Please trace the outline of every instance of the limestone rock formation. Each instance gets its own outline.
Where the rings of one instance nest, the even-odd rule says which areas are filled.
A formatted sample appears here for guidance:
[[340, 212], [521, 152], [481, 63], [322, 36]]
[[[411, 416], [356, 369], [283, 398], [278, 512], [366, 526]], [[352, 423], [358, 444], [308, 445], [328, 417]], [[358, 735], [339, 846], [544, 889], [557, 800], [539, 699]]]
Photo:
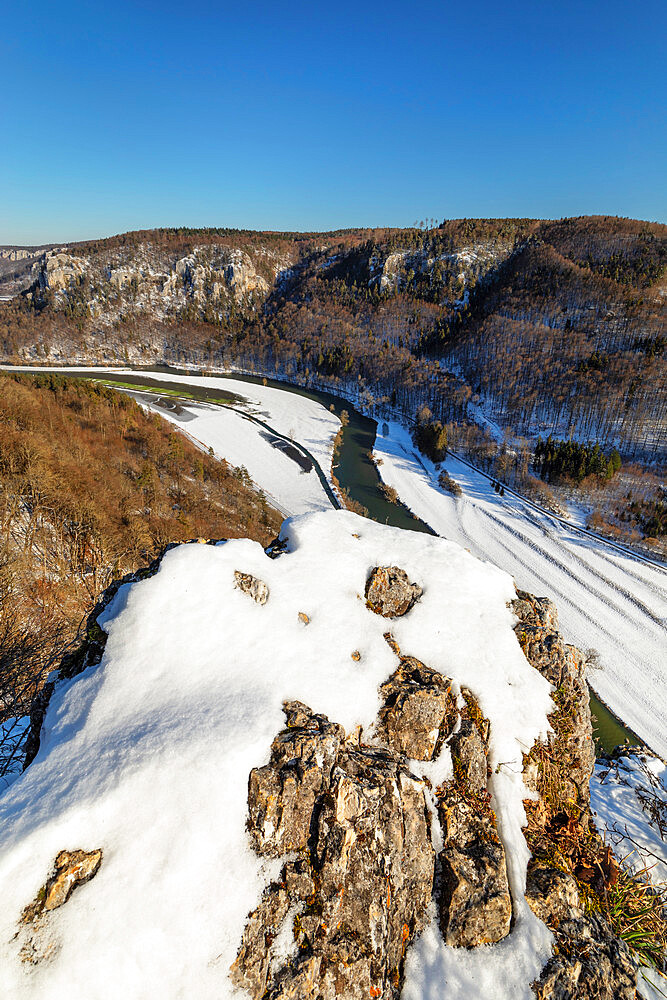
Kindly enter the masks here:
[[512, 914], [512, 902], [508, 882], [505, 851], [499, 835], [487, 788], [489, 725], [471, 691], [462, 689], [464, 703], [459, 727], [449, 741], [453, 770], [453, 780], [438, 789], [438, 809], [444, 841], [438, 860], [440, 876], [439, 899], [440, 925], [445, 942], [454, 947], [473, 947], [499, 941], [509, 933]]
[[512, 906], [507, 877], [505, 852], [497, 832], [495, 818], [488, 805], [468, 796], [457, 787], [448, 789], [439, 802], [439, 811], [445, 842], [438, 859], [441, 867], [442, 879], [440, 902], [440, 922], [445, 943], [455, 947], [474, 947], [499, 941], [509, 933], [512, 911]]
[[401, 658], [400, 666], [379, 689], [385, 701], [379, 716], [378, 732], [381, 739], [392, 749], [416, 760], [433, 760], [439, 752], [444, 741], [453, 730], [458, 718], [455, 700], [451, 692], [451, 682], [440, 673], [429, 668], [415, 658], [410, 656]]
[[558, 953], [549, 960], [538, 983], [533, 986], [537, 1000], [635, 1000], [637, 993], [636, 989], [637, 967], [625, 942], [615, 936], [604, 919], [595, 915], [581, 916], [565, 921], [559, 928]]
[[32, 903], [26, 906], [22, 914], [18, 933], [19, 953], [22, 963], [35, 965], [50, 958], [58, 949], [58, 941], [50, 932], [50, 913], [67, 903], [74, 890], [92, 879], [98, 872], [102, 863], [103, 853], [102, 849], [97, 849], [87, 852], [82, 850], [62, 851], [56, 857], [52, 872]]
[[343, 727], [330, 723], [325, 716], [314, 714], [298, 701], [285, 704], [287, 728], [278, 734], [272, 744], [269, 765], [253, 769], [250, 775], [248, 797], [249, 813], [248, 826], [256, 850], [261, 854], [279, 855], [305, 848], [308, 842], [316, 799], [329, 787], [331, 772], [344, 737]]
[[479, 795], [485, 793], [487, 786], [487, 749], [478, 729], [472, 720], [468, 718], [463, 718], [458, 730], [452, 737], [449, 745], [455, 774], [460, 777], [460, 783], [466, 787], [473, 795]]
[[518, 599], [513, 602], [512, 609], [519, 619], [515, 631], [526, 658], [555, 688], [554, 699], [560, 713], [567, 717], [567, 737], [563, 739], [556, 734], [550, 735], [549, 744], [552, 748], [558, 743], [557, 751], [550, 756], [558, 760], [557, 781], [550, 781], [547, 773], [548, 763], [540, 747], [535, 747], [525, 762], [525, 782], [544, 798], [550, 799], [553, 811], [569, 810], [574, 803], [583, 816], [587, 812], [590, 798], [589, 785], [595, 758], [588, 689], [585, 677], [586, 664], [583, 654], [573, 646], [566, 644], [558, 630], [558, 617], [554, 605], [546, 598], [535, 598], [524, 592], [518, 590]]
[[69, 851], [61, 851], [57, 856], [54, 863], [54, 869], [35, 901], [25, 909], [21, 919], [25, 923], [31, 922], [44, 911], [54, 910], [66, 903], [75, 888], [87, 882], [97, 874], [101, 865], [103, 852], [100, 848], [89, 852], [81, 850]]
[[557, 928], [562, 921], [581, 913], [579, 906], [579, 891], [576, 881], [572, 875], [560, 869], [538, 865], [529, 864], [525, 897], [528, 904], [536, 915], [552, 929]]
[[394, 618], [404, 616], [422, 595], [422, 589], [416, 584], [410, 582], [405, 571], [397, 567], [375, 567], [367, 580], [365, 591], [367, 606], [375, 613], [388, 618]]
[[[411, 774], [403, 757], [384, 748], [344, 743], [342, 728], [297, 702], [285, 705], [289, 727], [274, 739], [270, 764], [251, 773], [248, 796], [249, 826], [255, 847], [263, 854], [301, 850], [299, 860], [285, 864], [280, 882], [269, 885], [258, 908], [250, 915], [231, 974], [234, 982], [245, 987], [254, 998], [321, 997], [397, 997], [407, 945], [425, 925], [433, 885], [434, 853], [430, 838], [423, 781]], [[297, 952], [287, 963], [271, 954], [275, 935], [290, 913]]]

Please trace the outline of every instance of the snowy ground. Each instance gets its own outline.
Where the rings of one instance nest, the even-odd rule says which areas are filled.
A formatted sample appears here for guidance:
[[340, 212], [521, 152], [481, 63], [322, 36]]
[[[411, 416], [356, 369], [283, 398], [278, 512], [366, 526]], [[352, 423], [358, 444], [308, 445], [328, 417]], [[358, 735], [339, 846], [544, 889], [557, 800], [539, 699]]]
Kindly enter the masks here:
[[660, 758], [644, 752], [630, 751], [616, 757], [598, 760], [591, 786], [591, 805], [598, 827], [612, 847], [619, 860], [624, 860], [635, 871], [647, 870], [649, 878], [657, 885], [667, 886], [667, 764]]
[[[291, 438], [308, 449], [330, 480], [333, 439], [340, 428], [340, 420], [321, 404], [302, 395], [237, 379], [211, 376], [198, 377], [146, 372], [147, 376], [154, 380], [183, 384], [185, 391], [188, 385], [232, 392], [248, 401], [248, 412], [268, 424], [281, 434]], [[231, 433], [223, 432], [226, 441], [232, 446], [238, 424], [234, 424], [235, 431]], [[131, 370], [118, 369], [114, 371], [128, 376], [140, 374]], [[187, 429], [201, 437], [194, 424]], [[250, 470], [249, 461], [242, 460], [233, 464], [244, 464]], [[291, 513], [300, 513], [313, 508], [307, 507], [302, 511], [292, 510]], [[330, 505], [326, 500], [326, 506], [318, 509], [327, 509]]]
[[383, 435], [380, 421], [375, 448], [376, 457], [382, 459], [379, 471], [384, 481], [395, 488], [408, 507], [442, 536], [453, 540], [512, 574], [520, 588], [555, 600], [564, 637], [582, 649], [597, 649], [602, 667], [589, 678], [596, 691], [612, 710], [662, 757], [667, 757], [667, 728], [664, 717], [667, 700], [667, 573], [575, 531], [506, 492], [503, 498], [494, 492], [487, 478], [450, 456], [445, 463], [446, 470], [463, 488], [463, 497], [456, 499], [439, 489], [433, 465], [417, 454], [407, 431], [396, 423], [389, 424], [389, 434]]
[[[667, 893], [667, 763], [647, 751], [629, 750], [597, 761], [591, 784], [591, 809], [598, 829], [617, 857], [624, 865], [655, 885], [663, 894]], [[638, 978], [638, 992], [647, 1000], [663, 1000], [667, 987], [667, 980], [652, 969], [643, 969]]]
[[[280, 863], [262, 861], [251, 851], [245, 827], [248, 772], [267, 760], [272, 737], [284, 726], [281, 700], [297, 698], [351, 730], [360, 723], [368, 730], [379, 709], [378, 686], [398, 665], [383, 636], [387, 620], [372, 614], [358, 596], [373, 565], [400, 565], [425, 593], [409, 614], [391, 624], [400, 647], [474, 692], [491, 723], [490, 790], [507, 856], [515, 919], [508, 939], [475, 953], [446, 947], [433, 925], [415, 946], [407, 964], [406, 998], [533, 1000], [529, 985], [550, 953], [551, 932], [529, 910], [523, 897], [528, 850], [522, 834], [524, 786], [521, 771], [522, 752], [546, 732], [551, 703], [548, 682], [524, 659], [506, 602], [513, 596], [512, 578], [444, 539], [383, 526], [342, 510], [297, 518], [282, 527], [290, 550], [272, 561], [255, 541], [235, 540], [215, 546], [183, 545], [168, 552], [156, 577], [122, 588], [102, 618], [110, 637], [101, 663], [57, 687], [44, 722], [39, 756], [0, 798], [0, 893], [0, 965], [4, 996], [19, 1000], [134, 1000], [190, 998], [224, 1000], [234, 995], [227, 973], [236, 954], [245, 920]], [[15, 933], [22, 910], [37, 895], [60, 849], [104, 849], [100, 873], [49, 916], [40, 944], [51, 956], [35, 966], [21, 964]], [[234, 588], [234, 570], [255, 574], [268, 584], [270, 595], [264, 607]], [[307, 628], [297, 620], [301, 610], [311, 618]]]
[[[199, 446], [213, 449], [217, 457], [226, 459], [232, 465], [245, 467], [256, 485], [264, 490], [269, 500], [286, 516], [331, 508], [331, 503], [314, 468], [305, 473], [296, 461], [271, 442], [271, 435], [241, 413], [223, 406], [180, 402], [183, 412], [180, 416], [155, 403], [156, 397], [137, 393], [136, 397], [143, 406], [153, 410], [176, 425]], [[317, 419], [312, 422], [324, 436], [329, 432], [333, 423], [338, 427], [339, 421], [324, 408], [319, 407], [330, 420]], [[319, 445], [318, 452], [326, 456], [326, 439], [316, 439], [314, 430], [310, 436], [310, 442]], [[328, 470], [330, 478], [332, 443], [329, 439], [329, 456], [323, 458], [323, 471]], [[272, 427], [271, 414], [263, 411], [261, 419]]]

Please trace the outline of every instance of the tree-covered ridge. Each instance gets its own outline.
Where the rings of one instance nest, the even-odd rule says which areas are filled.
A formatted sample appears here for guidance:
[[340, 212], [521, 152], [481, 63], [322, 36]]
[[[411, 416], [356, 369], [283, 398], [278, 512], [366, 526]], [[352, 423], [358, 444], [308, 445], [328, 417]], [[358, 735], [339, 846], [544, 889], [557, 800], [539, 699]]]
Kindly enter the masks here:
[[667, 227], [630, 220], [594, 217], [550, 222], [520, 219], [434, 221], [406, 230], [352, 230], [326, 234], [269, 234], [220, 230], [155, 230], [99, 241], [86, 257], [81, 244], [49, 285], [48, 276], [31, 292], [0, 305], [0, 352], [6, 359], [67, 361], [75, 357], [111, 362], [198, 364], [206, 368], [234, 364], [301, 382], [316, 382], [374, 405], [389, 405], [409, 419], [425, 404], [442, 425], [475, 421], [476, 403], [503, 429], [535, 439], [538, 434], [599, 441], [604, 449], [616, 445], [625, 457], [662, 458], [667, 414], [667, 368], [664, 351], [666, 301], [658, 287], [638, 288], [579, 261], [642, 260], [643, 246], [667, 247]]
[[252, 537], [266, 544], [275, 534], [282, 518], [247, 484], [247, 474], [201, 452], [159, 416], [146, 414], [129, 396], [95, 384], [54, 375], [0, 375], [0, 686], [0, 726], [6, 717], [26, 715], [32, 696], [50, 666], [72, 639], [100, 592], [114, 578], [148, 565], [170, 543], [196, 538]]

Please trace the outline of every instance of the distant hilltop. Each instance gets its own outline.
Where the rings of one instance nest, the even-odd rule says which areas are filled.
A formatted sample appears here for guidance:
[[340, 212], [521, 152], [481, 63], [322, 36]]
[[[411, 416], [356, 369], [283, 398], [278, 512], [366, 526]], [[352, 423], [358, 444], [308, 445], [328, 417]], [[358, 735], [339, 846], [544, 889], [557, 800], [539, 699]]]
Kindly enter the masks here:
[[280, 233], [225, 229], [156, 229], [50, 248], [6, 248], [0, 263], [0, 295], [12, 297], [0, 310], [0, 360], [18, 362], [172, 363], [222, 368], [233, 365], [307, 384], [315, 383], [372, 406], [383, 400], [411, 419], [425, 403], [442, 422], [467, 422], [482, 407], [497, 425], [529, 437], [553, 433], [616, 448], [625, 456], [653, 459], [662, 454], [667, 406], [664, 348], [667, 323], [667, 225], [593, 215], [555, 221], [523, 219], [465, 219], [408, 229], [353, 229], [327, 233]]

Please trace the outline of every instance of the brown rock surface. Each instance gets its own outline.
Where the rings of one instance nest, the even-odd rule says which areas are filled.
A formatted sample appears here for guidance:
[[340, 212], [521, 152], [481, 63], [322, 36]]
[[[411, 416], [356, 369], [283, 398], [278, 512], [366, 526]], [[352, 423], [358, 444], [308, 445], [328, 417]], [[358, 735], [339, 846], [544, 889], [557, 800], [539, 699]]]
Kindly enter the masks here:
[[257, 853], [278, 855], [306, 847], [309, 840], [311, 820], [316, 798], [328, 788], [331, 770], [344, 737], [343, 727], [330, 723], [325, 716], [313, 714], [308, 707], [299, 702], [287, 702], [284, 707], [288, 727], [278, 734], [272, 744], [269, 765], [251, 770], [248, 793], [249, 813], [248, 825]]
[[[458, 719], [458, 713], [455, 700], [451, 692], [451, 681], [440, 673], [426, 666], [414, 657], [403, 657], [399, 667], [379, 689], [385, 703], [379, 712], [378, 735], [390, 748], [415, 760], [433, 760], [439, 752], [444, 741], [452, 731]], [[486, 759], [484, 764], [486, 776]]]
[[589, 915], [568, 920], [560, 925], [558, 935], [558, 953], [549, 960], [539, 980], [532, 985], [537, 1000], [636, 1000], [637, 965], [627, 945], [614, 935], [604, 919], [596, 915]]
[[499, 941], [509, 933], [512, 911], [512, 905], [507, 876], [505, 852], [496, 830], [495, 819], [490, 809], [481, 801], [466, 797], [458, 788], [450, 786], [439, 800], [439, 813], [445, 840], [438, 859], [441, 872], [440, 923], [444, 941], [454, 947], [472, 947]]
[[554, 930], [562, 921], [580, 913], [579, 906], [579, 891], [575, 878], [567, 872], [558, 869], [537, 865], [529, 865], [525, 897], [528, 904], [537, 917]]
[[[398, 998], [407, 945], [425, 925], [433, 885], [434, 853], [430, 839], [423, 782], [410, 773], [403, 757], [386, 749], [343, 742], [343, 730], [296, 701], [285, 706], [289, 727], [274, 740], [270, 765], [254, 772], [248, 787], [249, 825], [256, 848], [265, 854], [301, 848], [299, 859], [286, 863], [280, 882], [269, 885], [257, 909], [249, 916], [231, 976], [235, 984], [246, 988], [254, 998], [365, 998]], [[285, 920], [289, 921], [297, 949], [291, 959], [273, 955], [272, 943]], [[294, 780], [289, 771], [302, 768], [305, 780]]]
[[388, 618], [395, 618], [405, 615], [421, 596], [423, 592], [420, 586], [410, 582], [407, 575], [401, 568], [393, 567], [377, 567], [373, 569], [366, 583], [365, 592], [367, 607], [375, 613]]

